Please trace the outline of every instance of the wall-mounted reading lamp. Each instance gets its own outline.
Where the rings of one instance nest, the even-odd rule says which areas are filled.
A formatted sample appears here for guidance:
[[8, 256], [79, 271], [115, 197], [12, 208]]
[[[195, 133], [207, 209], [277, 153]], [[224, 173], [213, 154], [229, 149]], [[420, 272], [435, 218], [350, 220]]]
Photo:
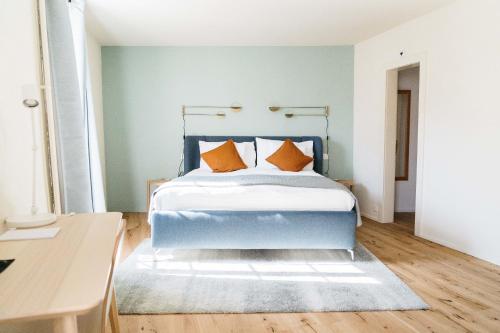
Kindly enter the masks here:
[[240, 112], [242, 108], [242, 106], [235, 105], [229, 106], [220, 106], [198, 105], [183, 105], [182, 108], [182, 113], [183, 117], [186, 116], [208, 116], [225, 117], [226, 115], [224, 111], [213, 113], [188, 112], [185, 110], [190, 109], [229, 109], [234, 112]]
[[[282, 109], [302, 109], [300, 110], [306, 109], [323, 110], [323, 113], [286, 113], [284, 114], [286, 118], [303, 117], [324, 117], [325, 121], [326, 147], [327, 156], [329, 152], [329, 118], [328, 120], [329, 112], [329, 106], [269, 106], [268, 109], [272, 112], [276, 112]], [[328, 177], [329, 169], [329, 163], [327, 163], [327, 168], [325, 173]]]
[[329, 107], [327, 106], [269, 106], [268, 109], [272, 112], [276, 112], [282, 109], [321, 109], [325, 112], [321, 113], [284, 113], [285, 117], [289, 118], [296, 117], [306, 117], [304, 116], [313, 117], [328, 117], [329, 113]]

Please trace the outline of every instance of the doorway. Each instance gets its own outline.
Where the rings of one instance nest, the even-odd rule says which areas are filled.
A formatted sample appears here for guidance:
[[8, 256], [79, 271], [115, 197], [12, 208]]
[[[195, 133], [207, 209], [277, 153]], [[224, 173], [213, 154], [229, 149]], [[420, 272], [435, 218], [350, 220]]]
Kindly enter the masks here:
[[398, 93], [397, 97], [396, 136], [395, 186], [394, 207], [394, 221], [414, 231], [415, 213], [416, 189], [417, 148], [418, 132], [418, 115], [419, 77], [420, 67], [418, 66], [402, 69], [398, 71]]
[[422, 150], [419, 143], [421, 139], [422, 118], [421, 109], [422, 102], [421, 89], [422, 85], [421, 64], [418, 62], [411, 64], [387, 70], [385, 145], [384, 172], [384, 200], [382, 210], [383, 222], [394, 222], [400, 225], [413, 234], [418, 234], [419, 186], [421, 190], [421, 158]]

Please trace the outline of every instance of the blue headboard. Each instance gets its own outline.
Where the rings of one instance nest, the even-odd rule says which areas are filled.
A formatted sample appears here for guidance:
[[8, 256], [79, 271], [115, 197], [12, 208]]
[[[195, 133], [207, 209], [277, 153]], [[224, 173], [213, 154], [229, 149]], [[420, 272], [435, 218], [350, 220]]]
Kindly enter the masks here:
[[[216, 141], [225, 141], [230, 138], [237, 142], [249, 142], [253, 141], [255, 145], [255, 136], [186, 136], [184, 143], [184, 173], [190, 172], [194, 169], [199, 168], [200, 164], [199, 141], [213, 142]], [[318, 136], [300, 136], [296, 137], [292, 136], [257, 136], [265, 139], [284, 140], [288, 138], [295, 142], [313, 141], [314, 161], [314, 165], [313, 167], [316, 172], [322, 174], [323, 170], [323, 147], [322, 138]]]

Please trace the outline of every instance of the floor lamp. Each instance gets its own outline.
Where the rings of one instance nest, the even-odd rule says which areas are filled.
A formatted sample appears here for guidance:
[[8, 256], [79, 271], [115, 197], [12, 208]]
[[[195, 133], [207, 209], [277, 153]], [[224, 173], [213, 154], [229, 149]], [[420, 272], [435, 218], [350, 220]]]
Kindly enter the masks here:
[[37, 182], [36, 175], [37, 175], [36, 168], [36, 158], [39, 148], [36, 130], [36, 120], [35, 113], [39, 105], [39, 101], [32, 96], [28, 97], [29, 93], [23, 90], [23, 105], [27, 108], [30, 113], [31, 119], [32, 141], [32, 180], [31, 197], [32, 201], [30, 214], [24, 215], [10, 216], [6, 218], [6, 224], [8, 228], [29, 228], [43, 226], [56, 222], [56, 215], [51, 213], [38, 213], [38, 207], [36, 199], [36, 186]]

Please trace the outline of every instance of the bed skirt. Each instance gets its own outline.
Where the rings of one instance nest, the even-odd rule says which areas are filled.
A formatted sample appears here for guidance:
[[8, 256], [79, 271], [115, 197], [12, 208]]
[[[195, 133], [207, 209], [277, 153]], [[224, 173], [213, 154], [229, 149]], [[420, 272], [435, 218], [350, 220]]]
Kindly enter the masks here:
[[357, 217], [355, 208], [348, 212], [290, 211], [169, 211], [153, 212], [150, 217], [153, 248], [188, 249], [349, 249], [353, 249], [355, 245]]

